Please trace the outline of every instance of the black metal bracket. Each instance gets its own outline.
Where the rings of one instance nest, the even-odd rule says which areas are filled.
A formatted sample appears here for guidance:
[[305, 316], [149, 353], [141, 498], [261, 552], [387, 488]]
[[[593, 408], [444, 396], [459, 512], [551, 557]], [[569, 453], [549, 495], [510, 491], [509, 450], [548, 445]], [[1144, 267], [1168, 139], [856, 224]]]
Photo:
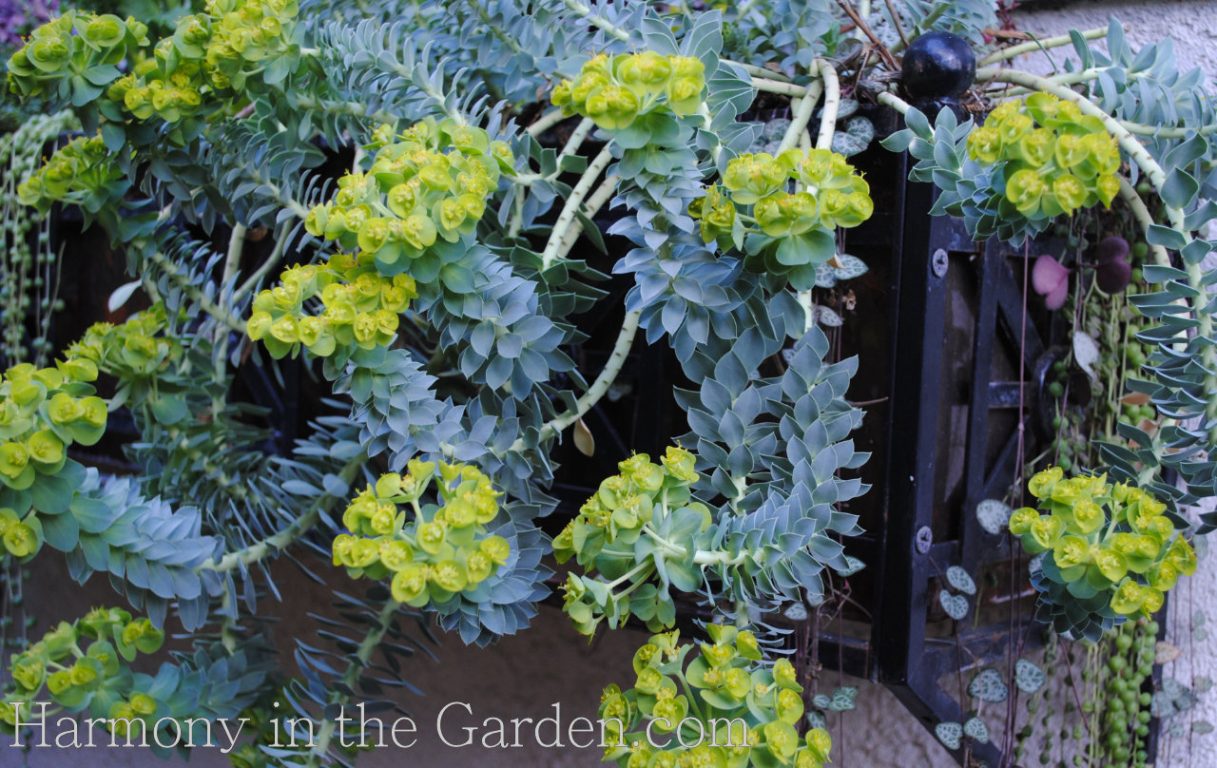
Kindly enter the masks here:
[[[1032, 407], [1023, 407], [1020, 421], [1018, 405], [1029, 406], [1036, 393], [1029, 382], [1046, 345], [1034, 325], [1024, 319], [1022, 269], [1029, 268], [1021, 253], [1016, 275], [1008, 250], [998, 244], [976, 245], [956, 219], [928, 215], [936, 193], [931, 185], [909, 183], [904, 189], [903, 212], [891, 273], [891, 296], [898, 306], [892, 315], [890, 441], [883, 485], [885, 520], [879, 558], [871, 564], [879, 571], [879, 599], [872, 626], [877, 676], [928, 730], [945, 721], [964, 722], [967, 706], [944, 688], [941, 681], [973, 660], [1000, 658], [1027, 628], [1025, 624], [1001, 624], [960, 632], [958, 641], [927, 636], [937, 578], [949, 565], [959, 565], [969, 572], [1009, 556], [1007, 537], [990, 535], [980, 527], [973, 511], [982, 499], [1003, 497], [1015, 478], [1020, 439], [1030, 451]], [[949, 337], [958, 347], [959, 318], [950, 314], [964, 285], [973, 298], [970, 360], [950, 359]], [[972, 742], [967, 748], [971, 757], [993, 766], [1001, 762], [997, 745]], [[996, 357], [1005, 354], [1015, 380], [995, 380]], [[995, 430], [993, 413], [1006, 410], [1010, 428], [1005, 434]], [[960, 428], [967, 437], [959, 452], [947, 449]], [[952, 375], [952, 369], [970, 371], [970, 382]], [[965, 750], [951, 751], [962, 766]], [[966, 407], [963, 425], [953, 422]]]

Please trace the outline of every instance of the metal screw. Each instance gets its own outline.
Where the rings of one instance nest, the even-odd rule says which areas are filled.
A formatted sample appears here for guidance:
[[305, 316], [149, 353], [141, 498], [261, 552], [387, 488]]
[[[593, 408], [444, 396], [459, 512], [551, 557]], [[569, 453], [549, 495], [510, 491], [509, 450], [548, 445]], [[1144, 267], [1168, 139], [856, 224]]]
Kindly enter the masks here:
[[949, 266], [949, 258], [947, 252], [943, 249], [939, 248], [933, 253], [931, 265], [934, 275], [939, 278], [945, 277]]
[[915, 548], [918, 553], [924, 555], [929, 553], [933, 540], [933, 535], [929, 526], [923, 526], [916, 532], [915, 539]]

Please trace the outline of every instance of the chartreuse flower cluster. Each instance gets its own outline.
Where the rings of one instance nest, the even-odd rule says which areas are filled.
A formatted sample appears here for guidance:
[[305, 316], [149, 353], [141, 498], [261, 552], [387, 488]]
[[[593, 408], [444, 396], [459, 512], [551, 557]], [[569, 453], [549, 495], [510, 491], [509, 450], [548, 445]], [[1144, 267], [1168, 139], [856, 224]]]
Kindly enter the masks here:
[[788, 276], [797, 287], [808, 287], [814, 280], [816, 265], [829, 261], [836, 253], [835, 228], [854, 228], [870, 218], [874, 208], [868, 184], [844, 156], [826, 149], [789, 149], [775, 156], [766, 153], [744, 154], [729, 161], [719, 185], [710, 186], [705, 196], [691, 203], [690, 215], [699, 220], [702, 237], [708, 243], [716, 243], [724, 250], [733, 247], [747, 252], [747, 263], [753, 270]]
[[[475, 467], [463, 464], [435, 463], [415, 459], [408, 462], [406, 474], [385, 474], [357, 496], [344, 512], [343, 521], [350, 533], [337, 536], [333, 543], [333, 564], [346, 567], [352, 575], [377, 579], [390, 578], [391, 593], [396, 601], [415, 607], [447, 602], [458, 595], [471, 593], [507, 563], [511, 553], [508, 540], [487, 532], [487, 526], [498, 515], [500, 493], [494, 489], [489, 478]], [[434, 482], [436, 495], [434, 504], [421, 502]]]
[[338, 181], [338, 192], [332, 201], [312, 208], [306, 219], [306, 228], [312, 235], [336, 242], [345, 250], [355, 251], [362, 260], [374, 261], [387, 274], [408, 271], [420, 282], [429, 283], [437, 279], [441, 261], [421, 258], [438, 239], [453, 243], [474, 234], [502, 174], [513, 170], [512, 152], [504, 142], [491, 140], [485, 130], [448, 119], [437, 122], [428, 118], [395, 136], [387, 126], [376, 131], [374, 144], [375, 157], [369, 172], [349, 174]]
[[601, 53], [587, 61], [576, 78], [563, 81], [556, 86], [551, 96], [553, 104], [569, 114], [577, 114], [590, 119], [604, 130], [617, 131], [629, 128], [640, 116], [665, 112], [680, 116], [697, 113], [703, 102], [705, 87], [705, 66], [699, 59], [690, 56], [664, 55], [648, 51], [640, 53], [609, 56]]
[[163, 644], [164, 634], [145, 618], [134, 619], [129, 612], [115, 608], [93, 610], [74, 623], [63, 622], [23, 652], [11, 657], [10, 671], [12, 679], [9, 689], [0, 701], [0, 727], [11, 730], [19, 720], [29, 722], [39, 717], [31, 708], [37, 702], [49, 701], [71, 712], [89, 711], [97, 717], [144, 721], [145, 726], [151, 725], [161, 704], [148, 692], [136, 690], [132, 673], [126, 665], [135, 660], [137, 655], [155, 653]]
[[[564, 587], [566, 611], [581, 633], [591, 636], [606, 618], [610, 628], [618, 628], [633, 614], [655, 632], [673, 625], [676, 610], [668, 591], [669, 584], [686, 593], [696, 590], [702, 583], [695, 541], [712, 523], [708, 507], [692, 499], [691, 488], [699, 478], [692, 453], [679, 447], [669, 447], [658, 465], [645, 454], [636, 454], [619, 463], [620, 474], [605, 479], [594, 494], [553, 542], [555, 556], [560, 564], [574, 558], [586, 573], [569, 573]], [[659, 585], [651, 582], [659, 574]]]
[[17, 187], [18, 198], [21, 203], [47, 213], [55, 202], [78, 205], [89, 214], [97, 214], [123, 195], [129, 186], [127, 179], [99, 135], [89, 137], [77, 137], [54, 153], [43, 165]]
[[102, 87], [118, 75], [117, 66], [124, 61], [133, 59], [139, 50], [149, 44], [146, 24], [131, 18], [124, 19], [108, 14], [99, 15], [81, 11], [71, 10], [34, 30], [26, 44], [12, 55], [7, 63], [9, 88], [24, 97], [43, 96], [57, 97], [61, 101], [83, 104], [100, 94]]
[[1142, 489], [1120, 483], [1108, 483], [1105, 476], [1078, 476], [1067, 478], [1058, 466], [1037, 473], [1029, 482], [1029, 492], [1039, 500], [1039, 510], [1027, 506], [1013, 512], [1008, 529], [1020, 538], [1025, 549], [1032, 554], [1043, 553], [1042, 574], [1050, 581], [1065, 588], [1056, 593], [1082, 601], [1102, 615], [1113, 618], [1155, 613], [1162, 606], [1165, 593], [1172, 589], [1181, 575], [1192, 575], [1198, 563], [1193, 549], [1166, 514], [1167, 506]]
[[753, 632], [731, 626], [711, 625], [706, 628], [711, 642], [698, 645], [679, 644], [678, 631], [655, 635], [634, 654], [633, 667], [636, 678], [633, 688], [623, 692], [617, 685], [609, 685], [602, 694], [599, 716], [605, 727], [605, 760], [626, 768], [705, 766], [729, 768], [792, 766], [796, 768], [822, 768], [829, 760], [832, 739], [826, 730], [813, 727], [801, 740], [797, 728], [804, 715], [803, 689], [789, 660], [782, 658], [771, 666], [764, 662]]
[[171, 361], [179, 357], [182, 352], [181, 342], [163, 333], [166, 326], [166, 312], [163, 304], [157, 304], [120, 323], [98, 322], [89, 327], [81, 338], [68, 347], [65, 355], [69, 361], [87, 361], [98, 369], [124, 381], [153, 378]]
[[1046, 93], [1035, 93], [1023, 99], [1003, 102], [990, 113], [984, 124], [967, 137], [968, 156], [979, 163], [999, 167], [1005, 182], [1004, 200], [1010, 210], [1032, 220], [1053, 218], [1101, 203], [1108, 207], [1119, 191], [1118, 173], [1121, 163], [1118, 145], [1096, 117], [1083, 115], [1075, 104]]
[[[278, 285], [260, 292], [255, 298], [246, 330], [251, 340], [263, 342], [271, 355], [277, 359], [298, 352], [302, 346], [317, 357], [328, 357], [341, 350], [368, 349], [389, 344], [395, 337], [401, 314], [417, 295], [415, 279], [403, 273], [387, 278], [376, 269], [371, 253], [341, 254], [333, 256], [325, 264], [292, 266], [282, 272]], [[321, 312], [313, 312], [319, 298]]]
[[[174, 36], [159, 40], [150, 56], [136, 63], [131, 73], [113, 82], [107, 89], [106, 96], [139, 120], [146, 120], [154, 116], [171, 123], [196, 115], [217, 105], [210, 95], [228, 96], [243, 91], [249, 78], [262, 73], [270, 65], [290, 60], [298, 3], [294, 0], [208, 0], [203, 12], [178, 19]], [[120, 115], [107, 115], [113, 119]]]

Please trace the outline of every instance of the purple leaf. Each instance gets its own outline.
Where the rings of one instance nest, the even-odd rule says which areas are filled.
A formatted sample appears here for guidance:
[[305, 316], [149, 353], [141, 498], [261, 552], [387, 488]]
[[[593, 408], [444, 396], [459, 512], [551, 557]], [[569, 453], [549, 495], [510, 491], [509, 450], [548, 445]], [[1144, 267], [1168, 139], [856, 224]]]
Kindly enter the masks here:
[[1055, 310], [1063, 306], [1068, 296], [1068, 282], [1070, 271], [1059, 263], [1055, 258], [1049, 255], [1041, 255], [1036, 259], [1032, 272], [1032, 286], [1036, 293], [1044, 296], [1047, 308]]
[[1096, 247], [1095, 255], [1096, 265], [1096, 281], [1099, 288], [1106, 294], [1122, 293], [1131, 281], [1130, 246], [1124, 238], [1117, 236], [1104, 238]]

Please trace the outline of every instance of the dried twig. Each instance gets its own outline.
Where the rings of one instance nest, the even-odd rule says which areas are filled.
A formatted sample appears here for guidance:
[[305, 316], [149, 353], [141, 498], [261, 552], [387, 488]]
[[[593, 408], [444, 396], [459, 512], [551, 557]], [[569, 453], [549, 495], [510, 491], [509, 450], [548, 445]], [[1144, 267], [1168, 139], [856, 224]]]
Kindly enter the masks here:
[[907, 48], [910, 42], [900, 22], [899, 16], [894, 7], [892, 0], [884, 0], [894, 27], [901, 41], [903, 47]]
[[901, 68], [891, 52], [874, 33], [847, 0], [837, 0], [838, 4], [875, 47], [886, 65], [895, 72]]

